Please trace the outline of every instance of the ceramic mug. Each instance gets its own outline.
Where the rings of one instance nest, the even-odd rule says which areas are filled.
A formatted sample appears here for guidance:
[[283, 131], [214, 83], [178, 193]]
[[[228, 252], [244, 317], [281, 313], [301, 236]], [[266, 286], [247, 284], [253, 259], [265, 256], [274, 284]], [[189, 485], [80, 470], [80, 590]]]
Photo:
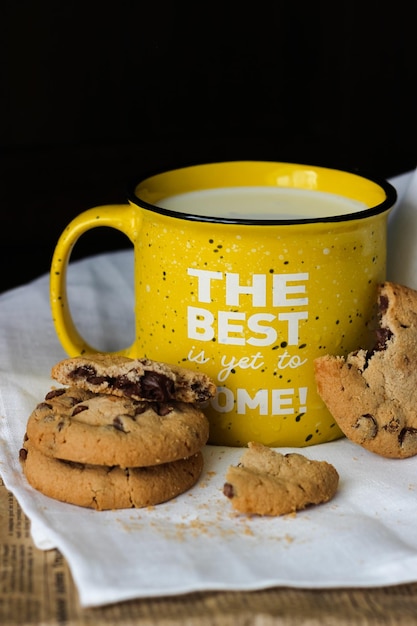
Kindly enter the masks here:
[[388, 182], [337, 169], [280, 162], [238, 161], [197, 165], [160, 173], [143, 180], [130, 190], [127, 204], [96, 207], [82, 213], [69, 224], [56, 245], [51, 268], [51, 307], [57, 335], [69, 356], [98, 351], [80, 335], [71, 316], [66, 287], [66, 269], [74, 244], [83, 233], [97, 226], [108, 226], [122, 231], [134, 244], [135, 342], [120, 352], [130, 357], [145, 357], [207, 372], [217, 384], [218, 393], [206, 408], [210, 424], [210, 444], [244, 446], [252, 439], [274, 447], [293, 446], [300, 447], [335, 440], [343, 435], [317, 394], [313, 369], [314, 358], [327, 354], [345, 354], [359, 347], [370, 347], [375, 320], [376, 286], [385, 279], [387, 216], [396, 199], [396, 192]]

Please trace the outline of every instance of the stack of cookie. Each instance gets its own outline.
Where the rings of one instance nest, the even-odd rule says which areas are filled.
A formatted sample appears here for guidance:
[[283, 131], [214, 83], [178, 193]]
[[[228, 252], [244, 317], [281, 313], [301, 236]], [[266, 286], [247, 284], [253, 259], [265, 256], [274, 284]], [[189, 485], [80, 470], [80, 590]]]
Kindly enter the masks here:
[[201, 407], [215, 394], [215, 385], [205, 374], [147, 359], [130, 359], [120, 356], [100, 354], [66, 359], [52, 367], [52, 378], [67, 386], [50, 391], [29, 417], [24, 443], [20, 455], [24, 472], [29, 483], [44, 494], [62, 501], [99, 510], [151, 506], [171, 499], [186, 491], [197, 482], [203, 467], [202, 449], [208, 439], [210, 425]]

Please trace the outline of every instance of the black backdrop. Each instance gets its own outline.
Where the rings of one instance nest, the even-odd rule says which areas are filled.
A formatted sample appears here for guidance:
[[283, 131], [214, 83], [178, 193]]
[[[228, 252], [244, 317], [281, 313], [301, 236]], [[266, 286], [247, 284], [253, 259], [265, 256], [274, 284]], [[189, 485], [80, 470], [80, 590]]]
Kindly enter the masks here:
[[[387, 11], [380, 2], [290, 2], [218, 3], [112, 2], [108, 3], [2, 0], [0, 7], [1, 120], [0, 243], [0, 292], [48, 273], [53, 249], [61, 230], [77, 213], [97, 204], [124, 201], [127, 181], [159, 170], [200, 162], [231, 159], [291, 160], [359, 170], [387, 178], [412, 169], [417, 165], [415, 29], [409, 3], [393, 2]], [[128, 245], [127, 239], [108, 229], [100, 229], [81, 238], [74, 250], [73, 258]]]

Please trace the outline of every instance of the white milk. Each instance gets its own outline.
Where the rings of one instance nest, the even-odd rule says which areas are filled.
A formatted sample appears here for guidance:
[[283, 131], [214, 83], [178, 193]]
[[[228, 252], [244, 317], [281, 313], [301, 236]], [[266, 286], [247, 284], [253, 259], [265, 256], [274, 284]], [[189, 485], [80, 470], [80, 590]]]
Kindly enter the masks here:
[[302, 219], [309, 219], [319, 217], [339, 216], [358, 212], [369, 208], [363, 203], [331, 193], [307, 190], [261, 186], [252, 186], [248, 187], [238, 187], [218, 188], [189, 192], [168, 197], [158, 201], [157, 206], [177, 212], [201, 216], [222, 217], [237, 219], [279, 220]]

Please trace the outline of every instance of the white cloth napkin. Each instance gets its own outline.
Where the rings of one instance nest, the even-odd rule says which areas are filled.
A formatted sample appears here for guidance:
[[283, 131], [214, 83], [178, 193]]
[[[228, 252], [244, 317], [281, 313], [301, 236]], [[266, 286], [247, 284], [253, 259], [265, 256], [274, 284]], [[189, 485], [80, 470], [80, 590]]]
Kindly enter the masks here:
[[[58, 548], [68, 561], [82, 606], [96, 606], [133, 598], [178, 594], [200, 590], [253, 590], [279, 585], [305, 588], [362, 587], [417, 581], [417, 457], [400, 461], [383, 459], [344, 439], [330, 443], [303, 449], [302, 453], [313, 459], [326, 460], [334, 465], [340, 474], [339, 490], [332, 502], [289, 516], [274, 518], [249, 518], [234, 514], [222, 491], [227, 466], [238, 462], [242, 449], [206, 446], [204, 475], [195, 487], [175, 500], [150, 509], [98, 512], [54, 501], [31, 488], [22, 474], [18, 458], [28, 416], [53, 383], [50, 377], [51, 366], [65, 356], [55, 334], [50, 315], [48, 277], [44, 276], [30, 284], [0, 295], [0, 472], [6, 486], [15, 496], [31, 521], [31, 531], [35, 544], [42, 549]], [[93, 345], [104, 350], [113, 350], [130, 344], [133, 336], [133, 264], [131, 250], [96, 257], [71, 264], [68, 275], [71, 303], [74, 316], [83, 333]], [[394, 181], [402, 195], [411, 177], [407, 175]]]

